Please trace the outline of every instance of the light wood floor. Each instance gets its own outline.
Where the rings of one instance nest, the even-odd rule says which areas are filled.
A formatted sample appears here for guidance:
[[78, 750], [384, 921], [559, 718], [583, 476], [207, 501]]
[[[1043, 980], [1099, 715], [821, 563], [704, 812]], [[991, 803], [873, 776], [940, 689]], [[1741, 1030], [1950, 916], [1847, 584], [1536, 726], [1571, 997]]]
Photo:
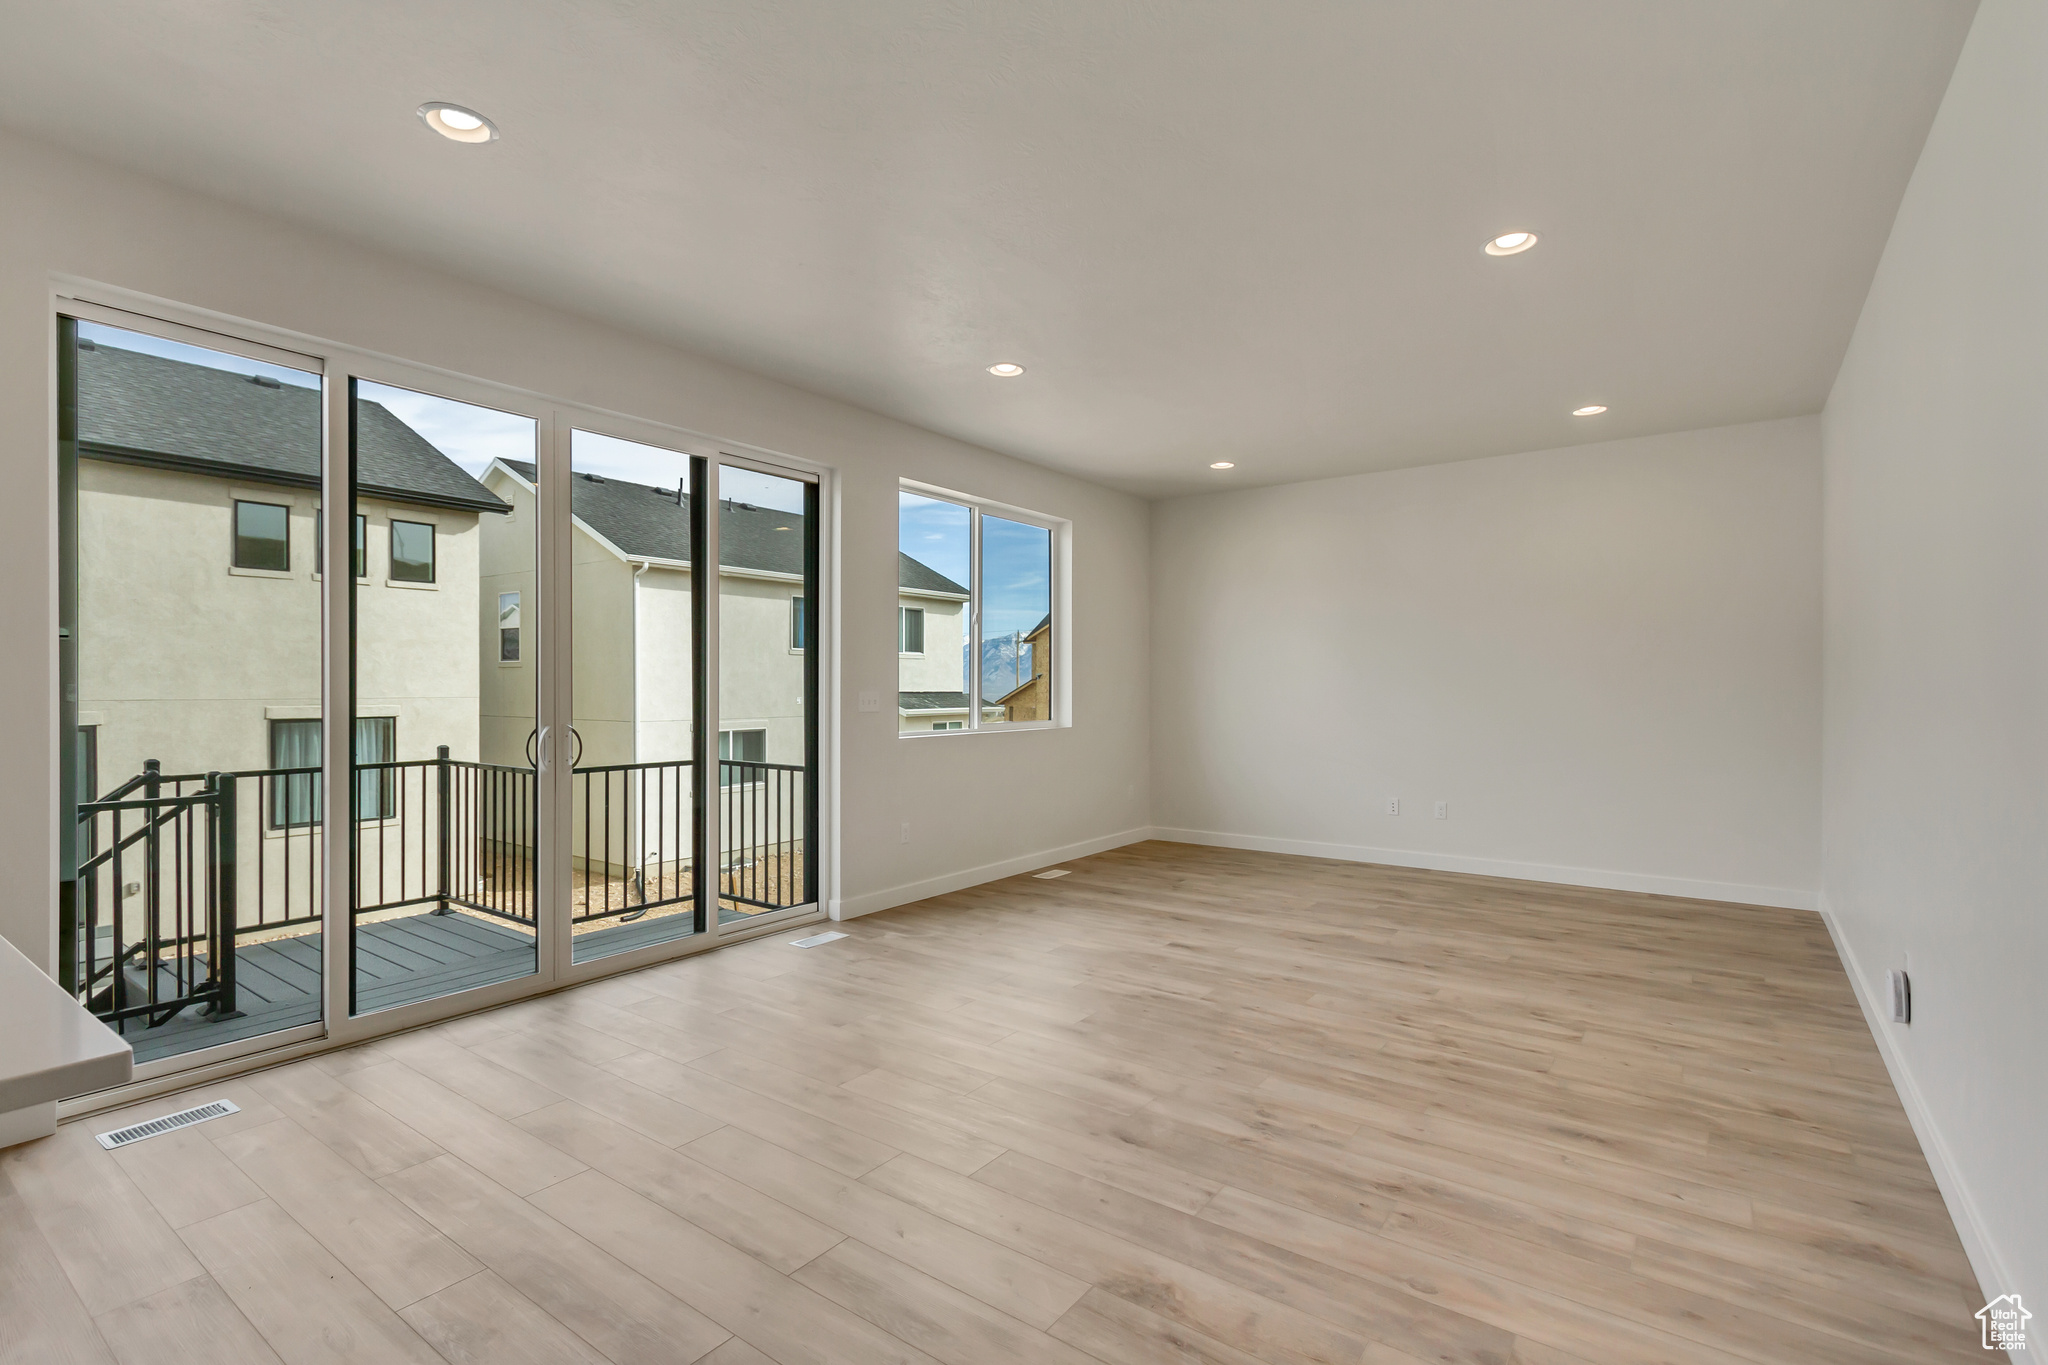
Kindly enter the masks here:
[[[1342, 1362], [1346, 1365], [1977, 1361], [1975, 1282], [1820, 921], [1805, 914], [1150, 843], [1080, 861], [1064, 880], [1013, 879], [852, 922], [848, 941], [799, 951], [782, 935], [89, 1120], [0, 1158], [0, 1340], [7, 1361], [438, 1362], [759, 1365]], [[91, 1134], [223, 1094], [241, 1114], [106, 1154]]]

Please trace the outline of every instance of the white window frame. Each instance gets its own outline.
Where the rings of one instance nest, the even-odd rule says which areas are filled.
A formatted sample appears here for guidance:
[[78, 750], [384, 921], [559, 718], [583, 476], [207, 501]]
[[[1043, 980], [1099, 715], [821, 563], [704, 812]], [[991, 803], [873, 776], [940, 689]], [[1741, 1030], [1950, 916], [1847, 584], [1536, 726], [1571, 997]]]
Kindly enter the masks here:
[[[967, 647], [976, 666], [968, 670], [968, 705], [965, 725], [956, 730], [898, 728], [898, 739], [921, 740], [946, 736], [1000, 734], [1064, 728], [1072, 726], [1071, 595], [1072, 520], [904, 478], [898, 482], [901, 491], [962, 506], [969, 511], [969, 592], [964, 621]], [[987, 704], [981, 693], [982, 605], [982, 520], [985, 514], [1050, 532], [1050, 583], [1052, 665], [1049, 671], [1053, 693], [1052, 716], [1046, 720], [985, 722], [982, 714]], [[896, 548], [901, 553], [900, 534]]]
[[908, 613], [915, 612], [919, 617], [919, 641], [922, 646], [926, 638], [926, 609], [922, 607], [912, 607], [898, 603], [898, 626], [899, 658], [926, 658], [926, 652], [923, 648], [913, 651], [903, 649], [904, 635], [904, 618]]

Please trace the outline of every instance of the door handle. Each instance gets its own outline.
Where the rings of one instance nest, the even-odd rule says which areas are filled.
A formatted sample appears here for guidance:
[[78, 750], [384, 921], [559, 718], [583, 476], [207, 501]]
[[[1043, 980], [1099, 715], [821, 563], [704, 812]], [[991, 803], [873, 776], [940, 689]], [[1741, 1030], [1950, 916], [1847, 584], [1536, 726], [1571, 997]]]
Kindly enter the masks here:
[[[551, 727], [543, 726], [529, 732], [525, 747], [529, 765], [540, 772], [546, 772], [549, 766], [549, 753], [547, 743]], [[572, 769], [580, 763], [584, 748], [580, 735], [574, 727], [570, 727], [569, 733], [574, 745], [572, 761]]]

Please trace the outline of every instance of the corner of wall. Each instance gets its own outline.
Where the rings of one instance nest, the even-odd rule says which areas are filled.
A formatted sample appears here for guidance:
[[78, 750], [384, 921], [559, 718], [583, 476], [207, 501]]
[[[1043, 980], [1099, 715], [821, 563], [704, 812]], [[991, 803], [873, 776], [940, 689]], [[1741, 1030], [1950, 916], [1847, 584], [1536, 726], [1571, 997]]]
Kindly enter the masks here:
[[1154, 829], [1145, 826], [978, 866], [927, 879], [832, 901], [828, 908], [832, 920], [843, 921], [1028, 872], [1032, 872], [1069, 859], [1088, 856], [1156, 837]]
[[2009, 1286], [2016, 1283], [1987, 1228], [1979, 1207], [1906, 1060], [1894, 1045], [1876, 997], [1843, 926], [1823, 890], [1819, 899], [1819, 910], [1881, 1058], [1926, 1159], [1980, 1286]]

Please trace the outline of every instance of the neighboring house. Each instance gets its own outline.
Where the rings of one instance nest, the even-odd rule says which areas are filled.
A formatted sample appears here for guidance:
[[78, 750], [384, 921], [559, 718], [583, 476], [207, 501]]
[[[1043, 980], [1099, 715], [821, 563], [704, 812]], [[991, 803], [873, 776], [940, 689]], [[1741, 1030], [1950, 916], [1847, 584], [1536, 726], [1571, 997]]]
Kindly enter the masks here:
[[899, 727], [904, 731], [963, 729], [970, 705], [965, 686], [965, 617], [968, 589], [899, 550], [898, 644], [899, 648]]
[[1024, 635], [1013, 649], [1013, 659], [1022, 661], [1029, 671], [1029, 676], [1005, 694], [992, 699], [1004, 708], [1002, 719], [1008, 722], [1051, 720], [1051, 628], [1049, 614]]
[[[81, 799], [116, 788], [154, 758], [171, 774], [313, 766], [319, 762], [321, 667], [319, 582], [315, 570], [321, 441], [320, 391], [80, 340], [78, 362], [79, 770]], [[384, 407], [365, 401], [358, 410], [358, 752], [366, 760], [431, 759], [442, 744], [461, 760], [479, 755], [477, 604], [480, 517], [497, 521], [508, 507]], [[253, 913], [257, 846], [281, 861], [277, 836], [296, 828], [312, 838], [315, 795], [303, 781], [297, 791], [261, 794], [245, 782], [241, 818], [244, 914]]]
[[[678, 761], [690, 757], [690, 536], [688, 496], [680, 491], [580, 472], [572, 477], [576, 728], [583, 745], [582, 765]], [[795, 765], [804, 762], [803, 674], [801, 665], [802, 527], [798, 515], [729, 501], [720, 505], [720, 755], [735, 760]], [[963, 664], [965, 588], [908, 555], [899, 554], [898, 631], [902, 727], [917, 730], [964, 720]], [[534, 464], [499, 460], [483, 475], [484, 484], [514, 508], [512, 516], [485, 528], [482, 587], [488, 612], [525, 614], [534, 590]], [[515, 659], [485, 670], [485, 757], [495, 762], [524, 745], [534, 714], [532, 685]]]
[[[684, 492], [582, 472], [572, 475], [573, 709], [580, 768], [681, 764], [692, 755], [690, 507]], [[802, 515], [728, 501], [720, 504], [718, 756], [728, 761], [802, 768], [806, 760], [805, 675], [803, 666], [804, 540]], [[661, 815], [686, 809], [691, 793], [680, 768], [664, 766], [637, 776], [579, 780], [571, 834], [579, 866], [668, 875], [688, 861], [688, 827]], [[503, 523], [485, 528], [480, 586], [487, 612], [504, 620], [525, 620], [535, 590], [535, 465], [498, 460], [484, 473], [484, 484], [515, 509]], [[484, 753], [487, 761], [515, 762], [533, 728], [534, 694], [529, 650], [516, 634], [504, 634], [484, 673]], [[726, 847], [793, 845], [801, 836], [801, 776], [750, 769], [737, 781], [752, 804], [727, 814]]]
[[[315, 512], [319, 504], [320, 392], [82, 340], [79, 347], [79, 724], [93, 727], [100, 783], [119, 783], [154, 757], [170, 772], [264, 769], [299, 741], [274, 734], [277, 721], [318, 719], [321, 690]], [[392, 724], [364, 727], [365, 739], [391, 758], [429, 758], [445, 743], [458, 759], [478, 756], [478, 648], [475, 630], [480, 515], [510, 510], [461, 468], [378, 403], [362, 402], [358, 412], [358, 715]]]

